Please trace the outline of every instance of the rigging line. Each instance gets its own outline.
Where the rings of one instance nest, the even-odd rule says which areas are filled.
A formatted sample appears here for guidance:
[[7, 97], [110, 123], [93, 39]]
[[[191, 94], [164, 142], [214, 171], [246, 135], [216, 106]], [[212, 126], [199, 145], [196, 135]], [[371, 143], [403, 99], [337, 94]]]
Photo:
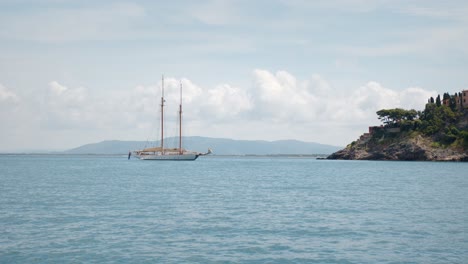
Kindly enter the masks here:
[[[153, 115], [154, 121], [151, 122], [150, 130], [145, 143], [144, 148], [149, 147], [155, 147], [160, 135], [160, 125], [158, 115], [155, 115], [154, 117]], [[152, 100], [150, 101], [155, 103], [153, 104], [151, 104], [151, 108], [157, 106], [158, 102], [157, 96], [155, 101]], [[157, 88], [155, 88], [156, 90], [157, 92]]]
[[[173, 133], [171, 133], [171, 138], [170, 137], [171, 141], [171, 148], [176, 148], [178, 139], [178, 136], [172, 136], [173, 135], [179, 135], [177, 134], [179, 127], [178, 129], [178, 125], [174, 125], [176, 126], [172, 126], [172, 129]], [[178, 122], [178, 117], [176, 121]]]

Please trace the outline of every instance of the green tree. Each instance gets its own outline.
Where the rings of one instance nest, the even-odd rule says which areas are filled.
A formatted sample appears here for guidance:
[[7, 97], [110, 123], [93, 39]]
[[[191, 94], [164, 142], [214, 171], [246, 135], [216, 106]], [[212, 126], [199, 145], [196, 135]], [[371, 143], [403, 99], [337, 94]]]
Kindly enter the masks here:
[[462, 94], [460, 91], [458, 94], [459, 104], [459, 106], [462, 110], [463, 106], [462, 99]]
[[396, 109], [384, 109], [377, 111], [378, 119], [382, 121], [386, 126], [395, 126], [399, 125], [402, 121], [403, 120], [413, 121], [414, 119], [418, 118], [418, 114], [419, 115], [417, 111], [413, 109], [411, 110], [407, 110], [399, 108], [394, 108]]
[[451, 111], [455, 111], [457, 107], [456, 103], [455, 96], [452, 96], [449, 100], [449, 107], [453, 110]]
[[438, 95], [436, 99], [436, 106], [439, 107], [441, 106], [441, 102], [440, 95]]
[[420, 118], [422, 122], [421, 127], [421, 132], [427, 135], [433, 135], [437, 133], [444, 133], [444, 128], [449, 126], [454, 123], [458, 120], [459, 116], [458, 114], [448, 107], [442, 106], [444, 107], [438, 107], [432, 104], [427, 104], [425, 109], [421, 114]]
[[449, 93], [444, 93], [443, 96], [443, 101], [450, 99], [450, 97]]

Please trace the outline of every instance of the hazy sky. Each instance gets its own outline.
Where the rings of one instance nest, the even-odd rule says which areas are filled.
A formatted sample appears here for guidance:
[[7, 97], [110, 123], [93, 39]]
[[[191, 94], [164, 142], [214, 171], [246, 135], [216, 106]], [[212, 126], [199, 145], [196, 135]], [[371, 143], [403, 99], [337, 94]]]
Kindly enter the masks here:
[[[177, 109], [178, 82], [182, 81], [184, 88], [185, 134], [240, 139], [296, 139], [344, 146], [367, 130], [367, 126], [379, 124], [375, 113], [378, 109], [400, 107], [422, 109], [429, 96], [447, 92], [454, 93], [468, 88], [468, 1], [411, 0], [391, 1], [344, 0], [312, 1], [301, 0], [235, 1], [132, 1], [0, 0], [0, 151], [31, 149], [65, 149], [106, 139], [129, 140], [145, 140], [154, 136], [157, 130], [158, 106], [162, 73], [166, 76], [167, 120], [172, 123]], [[174, 130], [169, 125], [167, 135]]]

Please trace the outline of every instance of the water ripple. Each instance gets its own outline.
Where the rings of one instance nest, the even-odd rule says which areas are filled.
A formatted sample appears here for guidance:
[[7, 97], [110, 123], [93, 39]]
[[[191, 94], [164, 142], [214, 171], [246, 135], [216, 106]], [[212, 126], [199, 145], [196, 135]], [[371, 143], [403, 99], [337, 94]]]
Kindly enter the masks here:
[[[128, 161], [121, 157], [87, 156], [2, 156], [0, 158], [0, 263], [60, 263], [64, 262], [165, 263], [399, 263], [464, 263], [468, 257], [468, 228], [467, 163], [382, 162], [354, 162], [277, 158], [201, 158], [195, 162], [146, 162], [134, 160]], [[441, 177], [440, 171], [450, 172]]]

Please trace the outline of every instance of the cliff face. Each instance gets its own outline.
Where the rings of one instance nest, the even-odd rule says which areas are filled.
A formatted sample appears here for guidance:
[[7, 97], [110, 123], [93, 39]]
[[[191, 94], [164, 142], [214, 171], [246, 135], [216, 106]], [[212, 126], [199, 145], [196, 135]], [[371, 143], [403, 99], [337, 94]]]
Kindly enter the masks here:
[[327, 159], [362, 160], [392, 160], [415, 161], [468, 161], [468, 152], [462, 148], [450, 147], [442, 147], [437, 144], [430, 138], [419, 135], [415, 135], [415, 133], [402, 133], [389, 138], [376, 140], [371, 138], [370, 140], [359, 140], [354, 142], [343, 149], [330, 155]]
[[378, 138], [374, 137], [362, 138], [352, 143], [345, 148], [330, 155], [327, 159], [362, 160], [392, 160], [415, 161], [468, 161], [468, 151], [465, 147], [455, 146], [443, 146], [435, 142], [432, 137], [428, 137], [413, 131], [414, 132], [389, 133], [385, 134]]
[[376, 112], [385, 125], [378, 127], [369, 127], [369, 132], [362, 135], [358, 140], [351, 143], [346, 148], [332, 154], [327, 159], [372, 160], [401, 160], [432, 161], [468, 161], [468, 108], [453, 107], [449, 107], [432, 103], [427, 103], [424, 111], [420, 112], [413, 110], [406, 110], [398, 108], [394, 109], [383, 109]]

